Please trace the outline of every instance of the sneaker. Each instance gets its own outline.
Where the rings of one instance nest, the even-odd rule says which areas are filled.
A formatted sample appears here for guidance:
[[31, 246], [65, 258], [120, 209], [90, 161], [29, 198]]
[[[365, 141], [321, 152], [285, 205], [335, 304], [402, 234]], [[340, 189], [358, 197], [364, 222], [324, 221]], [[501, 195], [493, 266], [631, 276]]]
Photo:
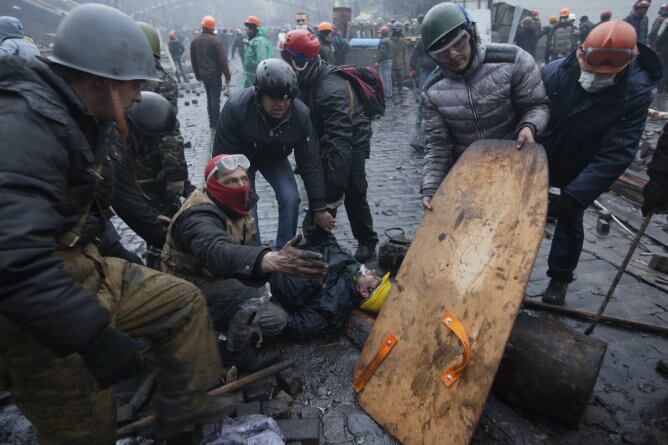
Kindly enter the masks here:
[[569, 284], [569, 282], [567, 281], [555, 279], [551, 279], [547, 288], [543, 294], [542, 302], [555, 305], [563, 305], [565, 302], [565, 298]]
[[361, 263], [366, 263], [364, 262], [372, 261], [377, 259], [376, 250], [376, 243], [371, 244], [359, 244], [356, 251], [354, 255], [355, 260]]

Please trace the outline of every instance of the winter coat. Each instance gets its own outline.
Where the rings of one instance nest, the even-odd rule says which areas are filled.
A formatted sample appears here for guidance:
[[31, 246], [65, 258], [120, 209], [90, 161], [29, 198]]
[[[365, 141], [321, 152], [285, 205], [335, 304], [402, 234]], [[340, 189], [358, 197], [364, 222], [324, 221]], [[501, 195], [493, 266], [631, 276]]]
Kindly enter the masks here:
[[320, 160], [318, 144], [314, 134], [308, 108], [300, 100], [295, 99], [283, 119], [276, 123], [264, 113], [251, 86], [235, 94], [224, 104], [217, 126], [213, 148], [213, 156], [224, 153], [234, 154], [239, 153], [246, 155], [251, 163], [251, 167], [256, 169], [263, 164], [284, 160], [294, 149], [296, 162], [299, 167], [308, 197], [310, 209], [317, 210], [325, 207], [325, 187]]
[[591, 21], [587, 20], [587, 21], [580, 22], [579, 29], [579, 39], [580, 43], [583, 43], [589, 34], [593, 29], [595, 26]]
[[[658, 34], [661, 27], [665, 20], [668, 15], [666, 14], [662, 14], [657, 17], [653, 23], [651, 30], [648, 36], [648, 45], [653, 49], [658, 52], [659, 50], [657, 43]], [[665, 34], [665, 31], [662, 33]]]
[[236, 52], [242, 60], [243, 62], [244, 57], [245, 45], [243, 36], [241, 34], [237, 34], [239, 35], [236, 35], [233, 42], [232, 49], [231, 58], [234, 58]]
[[392, 41], [389, 37], [385, 37], [380, 39], [377, 50], [377, 55], [376, 57], [378, 62], [380, 63], [392, 60], [393, 56], [393, 45]]
[[165, 243], [167, 230], [166, 225], [157, 218], [159, 214], [151, 204], [151, 202], [138, 186], [133, 160], [129, 148], [115, 142], [110, 149], [109, 153], [114, 171], [114, 187], [111, 204], [116, 214], [138, 235], [150, 245], [160, 247]]
[[[253, 218], [241, 216], [232, 210], [211, 200], [204, 190], [198, 189], [193, 192], [173, 218], [168, 229], [167, 241], [162, 249], [161, 268], [165, 272], [197, 284], [201, 279], [222, 278], [235, 278], [249, 285], [260, 286], [269, 278], [260, 271], [261, 260], [270, 249], [252, 244], [252, 239], [255, 229]], [[257, 203], [251, 200], [249, 207]]]
[[409, 65], [412, 70], [420, 71], [422, 73], [430, 73], [437, 67], [436, 62], [430, 55], [426, 53], [421, 39], [418, 42], [412, 51], [410, 56]]
[[400, 34], [398, 35], [394, 34], [391, 39], [392, 43], [392, 69], [401, 69], [406, 66], [407, 56], [407, 46], [406, 41], [404, 36]]
[[648, 35], [649, 21], [646, 15], [639, 17], [633, 14], [628, 15], [624, 20], [630, 24], [635, 28], [637, 36], [637, 42], [644, 44], [648, 44]]
[[27, 60], [33, 57], [41, 55], [38, 49], [31, 41], [25, 40], [21, 23], [19, 20], [13, 17], [4, 16], [0, 18], [0, 56], [5, 55], [15, 55]]
[[207, 80], [211, 78], [220, 78], [223, 74], [227, 83], [231, 78], [225, 48], [221, 42], [212, 32], [204, 31], [192, 39], [190, 46], [190, 55], [193, 71], [197, 80]]
[[264, 37], [266, 30], [265, 28], [261, 27], [256, 35], [250, 39], [245, 49], [243, 64], [244, 74], [244, 87], [248, 87], [253, 85], [257, 68], [260, 62], [274, 57], [273, 47], [269, 40]]
[[346, 39], [339, 35], [332, 35], [332, 43], [334, 47], [335, 65], [344, 65], [346, 62], [346, 56], [350, 49], [350, 45]]
[[552, 55], [555, 56], [564, 56], [568, 54], [577, 47], [577, 38], [575, 28], [566, 20], [560, 20], [553, 27], [548, 46]]
[[535, 52], [536, 45], [538, 38], [538, 34], [533, 26], [529, 26], [527, 27], [518, 27], [516, 32], [515, 43], [518, 46], [531, 54]]
[[172, 57], [175, 61], [181, 59], [185, 49], [182, 43], [178, 40], [170, 40], [168, 44], [168, 48], [170, 53]]
[[332, 203], [340, 200], [349, 182], [353, 152], [362, 152], [368, 159], [372, 134], [371, 120], [363, 113], [363, 105], [340, 68], [334, 67], [316, 59], [310, 69], [301, 76], [299, 81], [300, 97], [311, 111], [310, 115], [319, 144], [326, 187], [326, 202]]
[[656, 54], [646, 46], [639, 44], [639, 55], [612, 88], [593, 94], [585, 92], [578, 83], [581, 72], [575, 51], [563, 59], [557, 60], [545, 66], [542, 71], [542, 77], [551, 102], [551, 117], [548, 127], [537, 139], [545, 148], [548, 156], [550, 179], [550, 184], [561, 188], [584, 207], [588, 206], [620, 176], [634, 159], [645, 124], [648, 108], [652, 100], [652, 89], [656, 87], [661, 78], [661, 65]]
[[465, 74], [461, 75], [442, 68], [435, 70], [427, 81], [424, 89], [423, 98], [425, 117], [425, 143], [426, 147], [421, 191], [423, 196], [433, 196], [452, 166], [468, 146], [475, 141], [483, 139], [514, 139], [518, 131], [525, 126], [532, 127], [534, 135], [542, 133], [547, 124], [550, 112], [547, 98], [538, 67], [529, 53], [515, 46], [509, 45], [492, 44], [477, 46], [469, 68]]
[[[66, 248], [63, 243], [71, 241], [75, 246], [85, 246], [104, 230], [105, 222], [93, 200], [98, 180], [98, 167], [107, 157], [105, 141], [108, 128], [100, 127], [73, 89], [44, 62], [36, 58], [28, 62], [18, 57], [0, 57], [0, 138], [4, 148], [0, 171], [0, 277], [0, 318], [6, 318], [62, 358], [85, 349], [110, 322], [109, 312], [99, 304], [95, 295], [84, 289], [64, 267], [60, 258], [53, 253]], [[78, 240], [72, 235], [66, 241], [63, 236], [74, 231], [86, 213], [97, 223], [81, 231]]]
[[320, 42], [320, 52], [319, 54], [322, 60], [324, 60], [331, 65], [335, 65], [335, 52], [333, 44], [330, 41], [319, 34], [318, 38]]
[[288, 336], [300, 339], [306, 339], [339, 329], [344, 325], [351, 312], [360, 302], [353, 279], [351, 269], [358, 265], [351, 255], [340, 247], [333, 235], [328, 234], [323, 238], [316, 240], [312, 239], [298, 248], [321, 253], [329, 266], [326, 277], [299, 277], [276, 273], [271, 275], [270, 282], [272, 294], [286, 311], [288, 320], [284, 332]]

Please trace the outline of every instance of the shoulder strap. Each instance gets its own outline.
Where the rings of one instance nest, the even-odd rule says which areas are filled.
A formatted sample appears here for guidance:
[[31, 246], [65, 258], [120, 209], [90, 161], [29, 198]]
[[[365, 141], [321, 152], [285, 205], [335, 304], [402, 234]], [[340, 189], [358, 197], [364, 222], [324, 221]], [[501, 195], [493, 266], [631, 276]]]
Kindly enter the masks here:
[[[73, 228], [56, 239], [57, 242], [63, 246], [70, 248], [74, 247], [80, 238], [82, 230], [86, 222], [94, 201], [100, 207], [96, 197], [94, 196], [87, 206], [84, 213], [77, 222], [77, 223]], [[98, 165], [95, 169], [91, 169], [90, 172], [97, 178], [101, 178], [101, 165]]]

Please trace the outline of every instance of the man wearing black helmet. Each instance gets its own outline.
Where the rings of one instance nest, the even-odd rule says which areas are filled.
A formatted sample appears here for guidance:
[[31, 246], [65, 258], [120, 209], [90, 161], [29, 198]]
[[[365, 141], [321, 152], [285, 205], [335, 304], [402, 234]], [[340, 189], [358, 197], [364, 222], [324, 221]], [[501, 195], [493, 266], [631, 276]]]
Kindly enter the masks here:
[[204, 390], [222, 377], [220, 358], [203, 296], [195, 286], [165, 274], [115, 258], [103, 258], [93, 242], [107, 222], [99, 197], [105, 190], [99, 168], [107, 158], [106, 139], [117, 122], [122, 140], [128, 135], [124, 112], [139, 99], [141, 82], [155, 79], [154, 61], [147, 40], [136, 23], [122, 12], [102, 5], [90, 4], [72, 9], [59, 26], [50, 60], [36, 59], [31, 64], [11, 55], [0, 59], [0, 136], [5, 148], [0, 170], [1, 197], [0, 254], [0, 382], [12, 392], [12, 400], [37, 428], [40, 443], [113, 444], [115, 439], [115, 410], [110, 386], [129, 376], [143, 365], [133, 337], [149, 339], [156, 357], [156, 394], [157, 434], [169, 438], [197, 422], [206, 424], [234, 410], [234, 404], [224, 399], [207, 396]]
[[[280, 250], [297, 232], [300, 199], [293, 171], [287, 158], [294, 149], [296, 162], [304, 183], [309, 202], [309, 209], [315, 213], [315, 223], [327, 230], [331, 229], [335, 222], [331, 215], [326, 211], [324, 182], [317, 141], [314, 135], [308, 108], [296, 97], [298, 93], [297, 78], [288, 64], [280, 59], [268, 59], [259, 63], [256, 73], [254, 86], [243, 90], [228, 100], [222, 109], [214, 141], [213, 154], [245, 154], [250, 161], [249, 176], [253, 192], [255, 192], [255, 176], [258, 170], [274, 189], [278, 203], [279, 220], [275, 248]], [[252, 212], [257, 225], [257, 206]], [[260, 243], [259, 229], [255, 240]]]

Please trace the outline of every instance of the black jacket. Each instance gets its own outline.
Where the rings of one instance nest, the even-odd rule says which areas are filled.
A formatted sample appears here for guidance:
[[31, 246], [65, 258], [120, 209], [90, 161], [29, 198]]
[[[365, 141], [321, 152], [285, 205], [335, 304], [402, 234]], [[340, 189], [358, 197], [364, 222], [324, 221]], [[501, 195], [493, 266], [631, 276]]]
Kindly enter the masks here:
[[253, 86], [233, 95], [225, 104], [218, 121], [214, 141], [213, 156], [224, 153], [234, 154], [239, 153], [246, 155], [251, 162], [251, 167], [256, 169], [265, 163], [286, 159], [294, 149], [296, 161], [303, 179], [311, 210], [319, 210], [325, 208], [325, 188], [317, 141], [314, 136], [308, 108], [300, 100], [295, 99], [281, 122], [273, 123], [265, 114], [256, 98]]
[[311, 111], [311, 118], [319, 143], [325, 178], [327, 202], [337, 202], [345, 191], [348, 182], [353, 151], [361, 151], [368, 159], [372, 134], [371, 120], [363, 114], [363, 105], [354, 90], [349, 84], [341, 69], [331, 66], [317, 59], [299, 79], [300, 95]]
[[42, 60], [36, 59], [28, 63], [17, 57], [0, 57], [0, 137], [3, 153], [0, 169], [0, 303], [0, 313], [61, 357], [85, 349], [109, 323], [109, 312], [97, 302], [96, 296], [81, 287], [53, 253], [59, 246], [57, 239], [74, 227], [90, 206], [90, 219], [99, 221], [94, 230], [84, 232], [76, 245], [85, 245], [102, 232], [105, 223], [93, 201], [97, 179], [96, 168], [106, 156], [103, 132], [74, 91]]
[[320, 50], [319, 54], [321, 58], [329, 63], [329, 64], [334, 65], [336, 64], [335, 55], [334, 56], [335, 50], [333, 45], [328, 38], [324, 37], [319, 33], [318, 38], [320, 42]]
[[271, 250], [260, 246], [234, 244], [226, 230], [225, 215], [231, 218], [239, 218], [235, 212], [218, 205], [206, 204], [197, 204], [181, 213], [173, 223], [171, 235], [176, 247], [183, 251], [196, 255], [201, 264], [215, 276], [223, 278], [235, 278], [249, 285], [260, 286], [266, 282], [267, 278], [261, 271], [261, 262], [264, 255]]
[[164, 245], [166, 239], [167, 227], [158, 218], [158, 212], [151, 206], [149, 201], [139, 188], [134, 170], [132, 156], [128, 151], [130, 149], [118, 143], [111, 145], [109, 156], [112, 160], [115, 181], [111, 204], [117, 215], [138, 235], [150, 245], [160, 247]]
[[170, 40], [168, 44], [168, 48], [172, 57], [175, 61], [180, 60], [185, 50], [185, 49], [182, 43], [178, 40]]
[[418, 42], [412, 51], [410, 56], [409, 63], [410, 68], [413, 70], [419, 71], [423, 73], [431, 73], [436, 67], [436, 62], [431, 56], [426, 53], [421, 39]]
[[521, 26], [517, 28], [515, 39], [515, 44], [526, 51], [533, 55], [535, 51], [539, 35], [534, 26], [530, 26], [526, 27]]
[[639, 54], [613, 87], [594, 94], [585, 92], [578, 82], [581, 72], [575, 51], [565, 58], [551, 62], [542, 69], [542, 78], [551, 103], [550, 121], [545, 131], [536, 140], [545, 147], [549, 165], [550, 185], [561, 188], [584, 207], [590, 205], [601, 193], [606, 192], [634, 159], [645, 125], [648, 109], [652, 99], [652, 91], [657, 85], [662, 76], [661, 65], [655, 52], [639, 43]]
[[668, 124], [666, 124], [663, 129], [663, 133], [659, 139], [657, 146], [651, 161], [648, 166], [648, 174], [650, 179], [644, 191], [647, 192], [651, 189], [663, 196], [663, 207], [668, 209]]
[[271, 276], [270, 281], [272, 294], [286, 311], [288, 318], [284, 333], [292, 337], [303, 339], [309, 338], [341, 328], [348, 318], [351, 312], [360, 302], [352, 276], [351, 269], [360, 266], [351, 256], [338, 245], [333, 235], [327, 233], [323, 238], [302, 244], [299, 249], [320, 252], [329, 266], [328, 273], [324, 279], [319, 277], [305, 278], [276, 273]]

